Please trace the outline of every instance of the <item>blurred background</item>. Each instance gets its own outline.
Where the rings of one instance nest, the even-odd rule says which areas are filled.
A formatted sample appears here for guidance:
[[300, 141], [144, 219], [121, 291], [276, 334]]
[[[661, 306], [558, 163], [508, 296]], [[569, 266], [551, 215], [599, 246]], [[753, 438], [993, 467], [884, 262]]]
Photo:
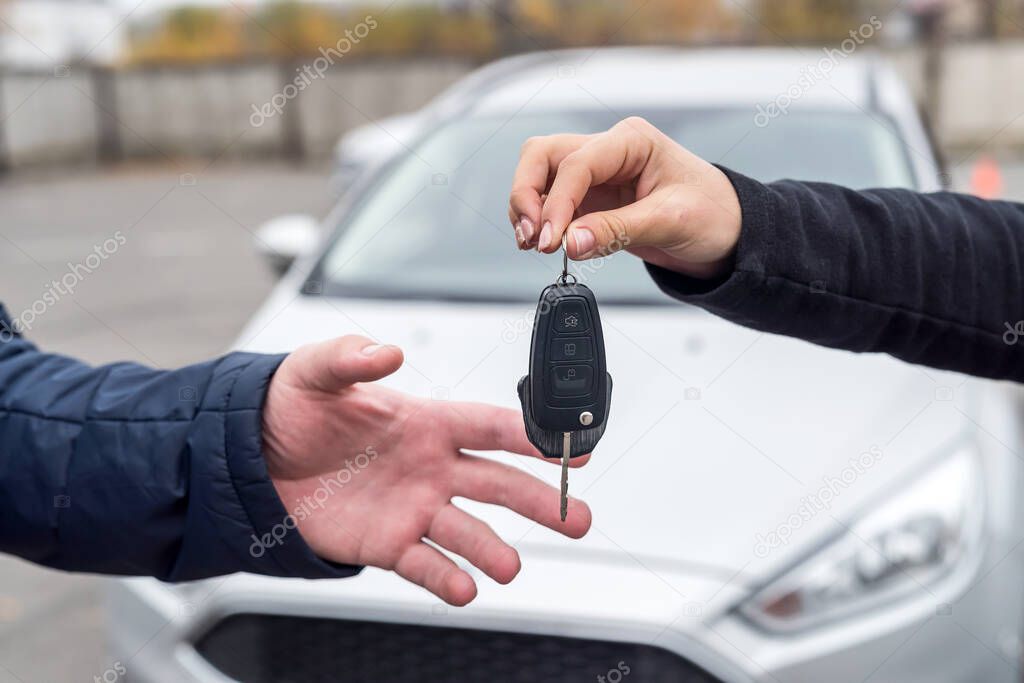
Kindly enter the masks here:
[[[10, 310], [23, 310], [42, 295], [56, 275], [118, 230], [136, 230], [128, 258], [114, 259], [32, 322], [29, 334], [43, 346], [99, 363], [128, 358], [163, 367], [196, 361], [224, 351], [276, 282], [277, 273], [253, 244], [263, 222], [285, 213], [324, 215], [347, 187], [339, 140], [354, 128], [417, 109], [473, 69], [500, 57], [532, 51], [584, 46], [661, 45], [690, 47], [837, 46], [872, 15], [884, 26], [869, 41], [870, 49], [890, 62], [910, 88], [948, 166], [943, 183], [985, 196], [1024, 199], [1024, 87], [1024, 0], [599, 0], [394, 0], [380, 3], [332, 1], [0, 0], [0, 297]], [[0, 681], [89, 680], [108, 669], [99, 579], [61, 575], [9, 559], [0, 559]]]
[[[1024, 58], [1024, 4], [1015, 0], [732, 0], [580, 2], [569, 0], [453, 0], [446, 2], [400, 0], [377, 4], [338, 2], [211, 2], [185, 5], [168, 0], [5, 0], [0, 3], [0, 61], [1, 67], [0, 171], [9, 173], [33, 169], [133, 162], [183, 163], [182, 159], [287, 161], [317, 164], [329, 158], [339, 134], [366, 121], [416, 108], [473, 67], [512, 53], [568, 47], [616, 45], [731, 46], [835, 44], [871, 15], [884, 25], [870, 45], [891, 60], [914, 90], [943, 147], [951, 153], [988, 147], [1007, 151], [1024, 143], [1024, 122], [1005, 117], [1024, 108], [1021, 89], [1006, 87], [1006, 78]], [[299, 76], [305, 81], [295, 103], [256, 126], [249, 124], [256, 108]], [[301, 70], [321, 56], [331, 60], [326, 71], [311, 78]]]

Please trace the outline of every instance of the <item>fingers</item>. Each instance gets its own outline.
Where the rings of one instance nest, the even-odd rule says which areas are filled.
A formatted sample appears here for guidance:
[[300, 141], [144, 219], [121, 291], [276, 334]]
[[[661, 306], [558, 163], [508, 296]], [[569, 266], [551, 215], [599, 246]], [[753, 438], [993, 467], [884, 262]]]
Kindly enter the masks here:
[[531, 138], [523, 145], [519, 162], [514, 175], [510, 197], [509, 217], [515, 229], [517, 241], [521, 248], [528, 248], [537, 243], [541, 227], [542, 198], [547, 188], [549, 178], [565, 156], [580, 147], [593, 136], [568, 134]]
[[454, 495], [505, 507], [527, 518], [572, 538], [580, 538], [589, 531], [592, 520], [591, 511], [583, 501], [570, 497], [566, 522], [561, 522], [559, 514], [559, 491], [533, 476], [520, 470], [505, 464], [470, 455], [463, 455], [455, 470], [452, 490]]
[[[571, 259], [581, 260], [608, 255], [627, 247], [634, 248], [652, 245], [663, 246], [666, 239], [674, 239], [682, 243], [681, 235], [685, 234], [685, 223], [686, 217], [685, 196], [672, 189], [666, 189], [615, 209], [590, 213], [572, 221], [567, 232], [567, 249]], [[676, 237], [665, 236], [663, 226], [671, 226], [676, 233]]]
[[608, 131], [595, 136], [577, 149], [568, 154], [558, 163], [557, 171], [543, 206], [541, 218], [543, 227], [538, 242], [538, 251], [551, 253], [560, 247], [562, 236], [591, 187], [610, 182], [619, 183], [633, 181], [639, 177], [652, 153], [655, 137], [644, 134], [644, 129], [653, 127], [641, 119], [626, 119]]
[[326, 392], [336, 392], [354, 383], [375, 381], [393, 373], [403, 364], [403, 353], [398, 347], [379, 344], [370, 339], [355, 334], [300, 347], [289, 357], [289, 361], [300, 380], [310, 387]]
[[520, 559], [517, 551], [503, 541], [487, 524], [449, 503], [436, 514], [428, 530], [427, 537], [440, 546], [463, 557], [472, 564], [498, 583], [507, 584], [517, 575], [521, 567]]
[[460, 606], [467, 604], [475, 598], [477, 591], [475, 583], [468, 573], [462, 570], [449, 558], [439, 551], [422, 542], [418, 542], [410, 546], [401, 554], [393, 570], [406, 580], [421, 586], [451, 605]]
[[[518, 410], [503, 408], [485, 404], [465, 402], [451, 402], [445, 405], [451, 412], [450, 428], [454, 447], [461, 449], [488, 451], [506, 451], [517, 454], [535, 457], [557, 464], [557, 460], [546, 458], [529, 442], [526, 434], [522, 413]], [[590, 455], [573, 458], [570, 462], [570, 467], [581, 467], [589, 461]]]

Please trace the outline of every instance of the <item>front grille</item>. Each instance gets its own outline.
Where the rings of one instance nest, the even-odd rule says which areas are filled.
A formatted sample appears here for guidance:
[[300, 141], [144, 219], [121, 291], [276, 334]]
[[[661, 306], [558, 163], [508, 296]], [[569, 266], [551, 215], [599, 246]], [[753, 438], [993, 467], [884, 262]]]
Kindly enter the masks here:
[[238, 614], [220, 621], [194, 645], [200, 654], [225, 675], [246, 683], [310, 683], [321, 681], [336, 683], [555, 683], [607, 681], [611, 683], [714, 683], [718, 680], [691, 663], [663, 649], [647, 645], [467, 629], [376, 622], [248, 614]]

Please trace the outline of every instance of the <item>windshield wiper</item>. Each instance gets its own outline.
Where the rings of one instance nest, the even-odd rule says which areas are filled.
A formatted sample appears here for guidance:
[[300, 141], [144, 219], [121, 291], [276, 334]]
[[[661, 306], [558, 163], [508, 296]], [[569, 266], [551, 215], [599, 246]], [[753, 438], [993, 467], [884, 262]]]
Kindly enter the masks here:
[[[439, 290], [404, 288], [393, 288], [378, 286], [328, 283], [322, 295], [340, 298], [356, 298], [416, 301], [431, 301], [453, 303], [519, 303], [530, 304], [535, 303], [535, 298], [527, 293], [517, 294], [505, 294], [498, 292]], [[679, 305], [676, 301], [667, 297], [608, 297], [602, 298], [602, 303], [617, 306], [648, 306]], [[310, 292], [308, 286], [304, 286], [302, 291], [306, 293]]]

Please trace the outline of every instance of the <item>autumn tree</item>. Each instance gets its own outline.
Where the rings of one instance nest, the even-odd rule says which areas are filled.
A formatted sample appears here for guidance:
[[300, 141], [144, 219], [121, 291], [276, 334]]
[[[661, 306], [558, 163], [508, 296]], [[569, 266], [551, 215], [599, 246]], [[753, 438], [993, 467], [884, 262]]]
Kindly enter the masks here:
[[757, 0], [748, 19], [748, 23], [759, 42], [776, 44], [790, 42], [815, 42], [840, 40], [847, 37], [849, 31], [856, 28], [866, 20], [865, 3], [860, 0]]

